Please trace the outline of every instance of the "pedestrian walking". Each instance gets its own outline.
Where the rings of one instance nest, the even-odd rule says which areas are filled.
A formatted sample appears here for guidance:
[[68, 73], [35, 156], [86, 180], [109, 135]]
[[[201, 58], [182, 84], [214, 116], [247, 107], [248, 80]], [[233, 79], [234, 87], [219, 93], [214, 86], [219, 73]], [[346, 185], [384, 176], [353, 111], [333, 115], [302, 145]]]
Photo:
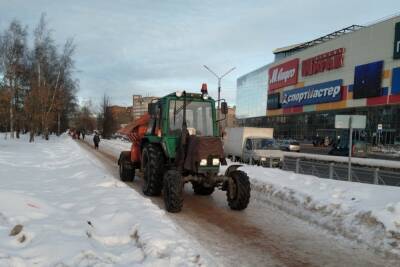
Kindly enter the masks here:
[[81, 133], [82, 134], [82, 138], [84, 141], [85, 137], [85, 130], [83, 129]]
[[98, 150], [99, 146], [100, 138], [97, 132], [95, 132], [95, 134], [93, 138], [94, 146], [94, 148]]

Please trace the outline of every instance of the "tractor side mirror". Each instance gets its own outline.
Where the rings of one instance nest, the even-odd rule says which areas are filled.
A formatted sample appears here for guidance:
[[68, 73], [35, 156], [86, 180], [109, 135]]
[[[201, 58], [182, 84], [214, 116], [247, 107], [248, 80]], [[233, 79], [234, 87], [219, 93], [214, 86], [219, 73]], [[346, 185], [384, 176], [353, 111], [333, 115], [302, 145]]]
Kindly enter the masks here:
[[225, 115], [228, 114], [228, 106], [227, 101], [226, 103], [225, 101], [221, 103], [221, 113]]
[[148, 106], [148, 112], [150, 116], [155, 116], [157, 111], [157, 103], [149, 103]]

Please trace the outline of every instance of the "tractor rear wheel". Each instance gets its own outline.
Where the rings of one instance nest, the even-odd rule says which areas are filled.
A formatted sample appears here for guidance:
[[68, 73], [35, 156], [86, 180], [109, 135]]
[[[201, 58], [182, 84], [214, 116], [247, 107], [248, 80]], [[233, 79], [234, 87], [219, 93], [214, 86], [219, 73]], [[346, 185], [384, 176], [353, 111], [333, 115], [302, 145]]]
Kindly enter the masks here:
[[245, 172], [238, 170], [234, 170], [229, 175], [230, 179], [227, 186], [227, 199], [229, 207], [233, 210], [243, 210], [248, 206], [250, 198], [250, 185], [249, 178]]
[[160, 196], [162, 188], [162, 183], [164, 168], [164, 157], [163, 152], [160, 147], [150, 144], [145, 146], [142, 153], [143, 175], [144, 181], [142, 190], [145, 195], [150, 196]]
[[192, 185], [194, 193], [198, 195], [211, 195], [214, 191], [215, 186], [210, 187], [206, 187], [201, 184], [197, 182], [192, 182]]
[[165, 206], [166, 210], [173, 213], [180, 212], [182, 208], [183, 204], [183, 182], [181, 174], [175, 170], [170, 170], [165, 173], [163, 183], [163, 194]]

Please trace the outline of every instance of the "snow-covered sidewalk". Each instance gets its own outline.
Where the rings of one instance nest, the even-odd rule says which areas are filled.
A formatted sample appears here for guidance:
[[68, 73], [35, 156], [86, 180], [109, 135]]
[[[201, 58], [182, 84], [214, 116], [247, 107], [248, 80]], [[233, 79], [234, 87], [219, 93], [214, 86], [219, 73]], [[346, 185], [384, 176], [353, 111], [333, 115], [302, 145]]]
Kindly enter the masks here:
[[252, 187], [252, 194], [257, 194], [257, 199], [279, 207], [289, 213], [353, 240], [357, 240], [381, 251], [389, 252], [400, 255], [400, 187], [383, 186], [317, 178], [314, 176], [298, 174], [278, 169], [272, 169], [255, 166], [245, 165], [240, 168], [250, 176]]
[[0, 266], [187, 266], [214, 265], [213, 260], [201, 246], [187, 237], [151, 200], [143, 197], [107, 173], [102, 164], [67, 136], [52, 137], [50, 141], [38, 140], [34, 143], [28, 143], [24, 135], [21, 140], [6, 140], [0, 135]]

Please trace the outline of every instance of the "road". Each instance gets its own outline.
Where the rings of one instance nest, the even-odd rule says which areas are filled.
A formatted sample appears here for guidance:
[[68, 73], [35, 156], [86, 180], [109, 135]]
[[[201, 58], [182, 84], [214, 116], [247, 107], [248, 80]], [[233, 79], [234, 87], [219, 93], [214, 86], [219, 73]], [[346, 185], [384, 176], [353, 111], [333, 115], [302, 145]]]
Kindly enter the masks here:
[[[168, 213], [168, 217], [172, 220], [192, 238], [202, 245], [215, 258], [224, 266], [395, 266], [396, 262], [388, 259], [383, 255], [378, 254], [362, 245], [333, 236], [328, 232], [292, 216], [262, 201], [257, 192], [253, 192], [249, 206], [245, 211], [238, 212], [230, 210], [227, 206], [225, 192], [217, 191], [211, 196], [194, 196], [190, 187], [185, 185], [184, 206], [182, 212], [175, 214]], [[100, 151], [94, 151], [87, 143], [79, 142], [82, 147], [103, 163], [108, 172], [118, 179], [118, 169], [116, 163], [116, 157], [100, 146]], [[142, 194], [141, 187], [142, 181], [137, 173], [135, 181], [127, 183], [132, 189]], [[158, 197], [151, 198], [154, 204], [164, 209], [162, 198]]]

